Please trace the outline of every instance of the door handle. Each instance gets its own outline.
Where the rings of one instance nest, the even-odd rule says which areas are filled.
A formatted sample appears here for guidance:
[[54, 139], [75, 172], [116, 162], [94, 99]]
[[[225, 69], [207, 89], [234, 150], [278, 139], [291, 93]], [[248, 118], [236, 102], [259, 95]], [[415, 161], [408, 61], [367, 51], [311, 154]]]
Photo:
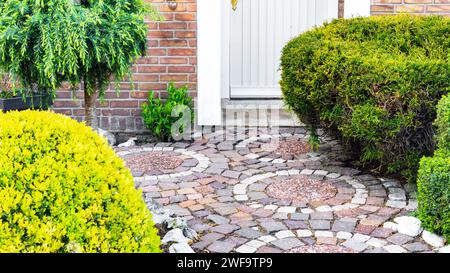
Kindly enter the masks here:
[[233, 11], [235, 11], [237, 8], [238, 0], [231, 0], [231, 3]]

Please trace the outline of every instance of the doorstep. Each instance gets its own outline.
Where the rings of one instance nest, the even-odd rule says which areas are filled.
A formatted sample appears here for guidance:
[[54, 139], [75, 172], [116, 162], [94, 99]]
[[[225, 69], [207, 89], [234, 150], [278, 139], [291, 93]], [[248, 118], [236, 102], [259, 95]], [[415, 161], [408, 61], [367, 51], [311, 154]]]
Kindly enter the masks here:
[[222, 99], [223, 126], [252, 127], [294, 127], [303, 126], [303, 125], [294, 114], [288, 111], [285, 106], [283, 101], [280, 99]]

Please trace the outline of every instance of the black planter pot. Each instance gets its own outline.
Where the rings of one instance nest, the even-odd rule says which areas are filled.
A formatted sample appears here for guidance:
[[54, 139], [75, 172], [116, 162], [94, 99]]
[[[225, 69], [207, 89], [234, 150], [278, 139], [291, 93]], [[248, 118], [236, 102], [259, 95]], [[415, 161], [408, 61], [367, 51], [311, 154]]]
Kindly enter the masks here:
[[26, 96], [25, 99], [21, 96], [10, 98], [0, 98], [0, 109], [4, 111], [19, 110], [25, 110], [29, 109], [36, 110], [46, 110], [53, 105], [52, 94], [48, 93], [37, 93], [32, 96]]

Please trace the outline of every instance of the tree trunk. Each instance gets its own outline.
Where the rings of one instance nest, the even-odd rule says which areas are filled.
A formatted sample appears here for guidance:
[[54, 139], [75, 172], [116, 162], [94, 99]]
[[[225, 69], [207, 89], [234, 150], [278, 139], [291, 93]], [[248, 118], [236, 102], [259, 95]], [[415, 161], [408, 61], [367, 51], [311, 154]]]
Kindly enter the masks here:
[[345, 0], [339, 0], [338, 3], [338, 18], [344, 18], [345, 4]]
[[84, 90], [85, 110], [85, 118], [86, 124], [96, 130], [98, 127], [96, 116], [95, 111], [96, 113], [96, 110], [97, 90], [94, 88], [92, 92], [92, 93], [88, 91], [88, 88], [86, 83], [84, 83]]

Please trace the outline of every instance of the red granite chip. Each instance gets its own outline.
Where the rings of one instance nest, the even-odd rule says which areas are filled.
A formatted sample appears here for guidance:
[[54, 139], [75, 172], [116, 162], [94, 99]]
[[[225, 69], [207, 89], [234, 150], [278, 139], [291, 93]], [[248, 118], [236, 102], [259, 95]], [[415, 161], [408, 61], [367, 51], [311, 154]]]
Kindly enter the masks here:
[[343, 247], [339, 246], [327, 245], [315, 245], [311, 246], [307, 245], [309, 246], [304, 246], [297, 248], [292, 249], [288, 252], [291, 253], [354, 253], [354, 251], [348, 248]]
[[298, 175], [287, 179], [275, 182], [269, 185], [266, 191], [267, 195], [273, 198], [284, 200], [304, 202], [324, 201], [333, 197], [337, 194], [337, 190], [334, 186], [329, 183], [303, 175]]
[[173, 154], [169, 154], [158, 152], [149, 152], [145, 153], [142, 153], [130, 156], [124, 159], [127, 166], [133, 171], [140, 171], [144, 173], [152, 173], [165, 170], [171, 170], [176, 168], [180, 166], [183, 162], [182, 158]]
[[260, 147], [266, 151], [272, 152], [274, 155], [278, 155], [283, 157], [286, 156], [297, 156], [311, 152], [310, 151], [310, 146], [306, 141], [302, 140], [288, 140], [284, 141], [273, 141], [269, 143], [265, 144], [264, 144]]

